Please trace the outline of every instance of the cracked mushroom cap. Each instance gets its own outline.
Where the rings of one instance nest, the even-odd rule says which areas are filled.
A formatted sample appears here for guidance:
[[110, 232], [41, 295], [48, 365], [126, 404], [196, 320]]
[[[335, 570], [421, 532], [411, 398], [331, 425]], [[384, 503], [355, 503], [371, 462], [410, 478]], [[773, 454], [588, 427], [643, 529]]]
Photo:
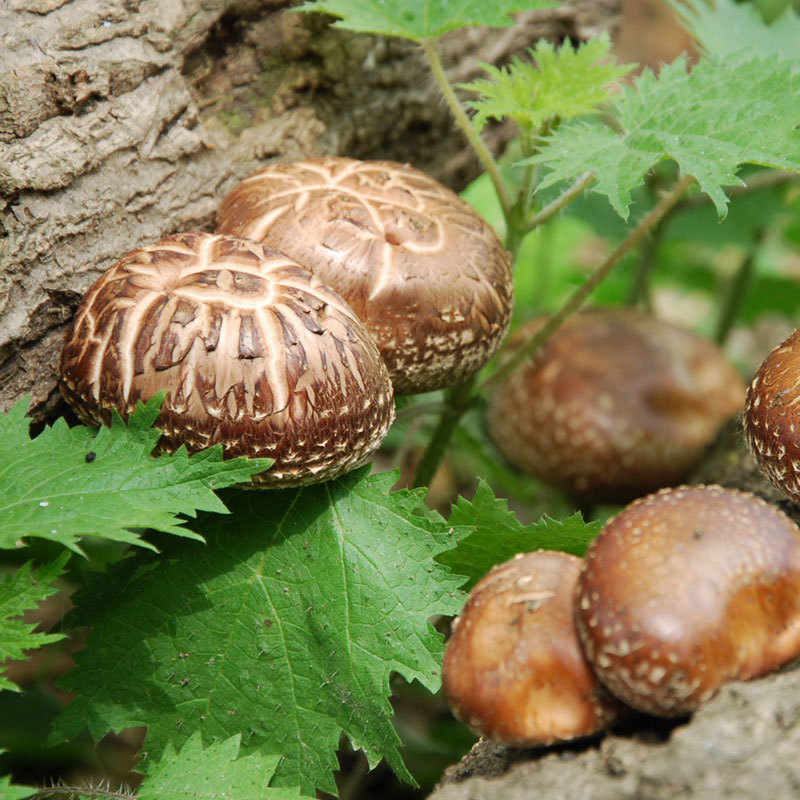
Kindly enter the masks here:
[[217, 231], [253, 239], [283, 252], [306, 267], [345, 298], [377, 342], [398, 394], [424, 392], [462, 383], [477, 372], [497, 350], [508, 327], [512, 303], [512, 279], [509, 255], [488, 224], [453, 192], [411, 166], [385, 161], [363, 161], [333, 157], [270, 165], [246, 179], [222, 201]]
[[[569, 492], [598, 500], [625, 501], [662, 487], [679, 483], [696, 463], [726, 421], [743, 406], [745, 391], [744, 383], [716, 345], [693, 333], [630, 308], [597, 308], [572, 316], [544, 345], [538, 353], [498, 387], [488, 404], [488, 432], [509, 463]], [[511, 347], [536, 332], [544, 320], [535, 319], [512, 337]]]
[[800, 503], [800, 410], [800, 330], [796, 330], [769, 354], [760, 366], [748, 390], [743, 420], [746, 439], [759, 465], [776, 487], [796, 503]]
[[581, 651], [574, 625], [574, 592], [582, 560], [566, 553], [543, 550], [519, 555], [489, 572], [473, 589], [461, 614], [454, 620], [443, 663], [443, 687], [454, 714], [476, 732], [512, 746], [531, 747], [587, 736], [598, 732], [616, 717], [619, 707], [597, 681]]
[[800, 654], [800, 528], [781, 511], [755, 496], [713, 485], [668, 489], [636, 501], [610, 520], [588, 549], [576, 594], [576, 627], [586, 655], [601, 682], [620, 700], [642, 711], [664, 717], [680, 716], [691, 712], [729, 681], [750, 679], [771, 671]]
[[126, 419], [136, 405], [160, 391], [167, 393], [156, 425], [164, 431], [160, 446], [172, 451], [184, 443], [191, 452], [220, 443], [226, 456], [272, 457], [276, 463], [254, 480], [266, 486], [300, 485], [326, 480], [361, 465], [379, 445], [395, 417], [391, 384], [375, 344], [347, 304], [315, 277], [283, 255], [261, 245], [226, 236], [190, 233], [170, 236], [125, 256], [93, 284], [79, 309], [68, 334], [61, 356], [61, 391], [81, 418], [90, 424], [109, 423], [114, 408]]

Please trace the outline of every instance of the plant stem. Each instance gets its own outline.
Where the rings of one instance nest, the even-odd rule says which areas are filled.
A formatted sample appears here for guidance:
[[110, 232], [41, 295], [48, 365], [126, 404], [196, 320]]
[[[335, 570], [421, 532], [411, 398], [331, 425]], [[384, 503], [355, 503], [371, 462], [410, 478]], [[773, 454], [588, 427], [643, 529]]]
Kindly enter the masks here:
[[484, 392], [498, 385], [535, 352], [561, 325], [571, 314], [577, 311], [598, 285], [627, 254], [638, 245], [643, 238], [677, 202], [683, 193], [694, 181], [694, 177], [686, 175], [681, 177], [669, 192], [664, 195], [623, 241], [572, 295], [554, 315], [509, 358], [491, 375], [478, 386], [478, 392]]
[[638, 263], [635, 269], [633, 279], [630, 286], [627, 298], [627, 305], [632, 307], [641, 306], [649, 311], [652, 307], [652, 300], [650, 290], [650, 281], [654, 263], [665, 229], [666, 215], [655, 226], [650, 237], [643, 245]]
[[429, 402], [410, 405], [396, 412], [396, 421], [401, 421], [414, 418], [418, 416], [428, 414], [441, 413], [449, 408], [446, 403], [438, 402]]
[[477, 379], [473, 378], [467, 382], [452, 388], [446, 392], [447, 405], [440, 418], [436, 428], [426, 447], [416, 471], [413, 481], [413, 487], [429, 486], [440, 464], [452, 436], [463, 414], [476, 404], [477, 398], [473, 391]]
[[459, 127], [466, 137], [491, 179], [500, 202], [505, 219], [508, 220], [511, 212], [512, 203], [498, 166], [487, 146], [475, 130], [467, 114], [448, 80], [433, 39], [423, 39], [420, 44], [426, 56], [435, 79]]
[[586, 172], [570, 187], [529, 219], [525, 223], [525, 233], [529, 232], [548, 221], [585, 190], [595, 178], [593, 172]]
[[126, 788], [121, 788], [115, 792], [108, 787], [104, 788], [100, 786], [71, 786], [58, 784], [52, 786], [39, 788], [32, 790], [31, 797], [36, 799], [47, 800], [51, 798], [62, 798], [66, 800], [81, 797], [95, 798], [99, 800], [135, 800], [136, 793]]
[[752, 281], [757, 253], [765, 234], [764, 228], [759, 228], [755, 234], [753, 243], [742, 262], [739, 266], [730, 283], [721, 310], [715, 334], [715, 341], [720, 345], [724, 344], [733, 325]]

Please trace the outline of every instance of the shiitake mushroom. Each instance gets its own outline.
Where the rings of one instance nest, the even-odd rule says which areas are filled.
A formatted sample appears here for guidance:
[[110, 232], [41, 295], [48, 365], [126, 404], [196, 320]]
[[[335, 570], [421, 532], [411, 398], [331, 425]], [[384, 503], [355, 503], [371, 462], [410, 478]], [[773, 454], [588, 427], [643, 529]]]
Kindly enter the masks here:
[[95, 282], [83, 301], [68, 332], [61, 356], [60, 389], [81, 418], [90, 424], [110, 423], [113, 408], [127, 419], [138, 403], [163, 390], [166, 396], [156, 425], [164, 431], [160, 446], [171, 451], [184, 444], [191, 452], [220, 443], [226, 456], [272, 457], [276, 464], [253, 480], [267, 486], [295, 486], [329, 479], [363, 464], [380, 444], [394, 418], [393, 390], [375, 343], [346, 302], [314, 276], [286, 256], [257, 243], [221, 235], [186, 233], [170, 236], [126, 255]]
[[257, 240], [288, 255], [342, 295], [375, 338], [397, 394], [424, 392], [460, 384], [479, 371], [500, 346], [510, 321], [513, 289], [509, 255], [489, 225], [455, 193], [408, 164], [331, 157], [271, 164], [245, 179], [222, 200], [216, 231]]
[[542, 550], [520, 555], [494, 568], [474, 586], [461, 613], [455, 618], [443, 660], [443, 688], [454, 715], [478, 733], [515, 747], [532, 747], [589, 736], [601, 730], [617, 716], [619, 706], [597, 680], [581, 650], [574, 625], [573, 598], [583, 559], [561, 552]]
[[687, 715], [712, 696], [725, 683], [759, 677], [800, 655], [800, 528], [776, 507], [750, 494], [711, 485], [669, 488], [633, 502], [609, 522], [589, 547], [577, 586], [575, 613], [578, 634], [585, 653], [600, 681], [619, 699], [638, 710], [664, 717]]
[[[574, 315], [544, 344], [540, 351], [496, 388], [489, 400], [487, 416], [489, 434], [508, 462], [574, 495], [600, 501], [622, 502], [683, 480], [725, 422], [743, 406], [745, 385], [717, 346], [694, 333], [635, 310], [623, 308], [597, 308]], [[538, 330], [544, 320], [536, 318], [511, 338], [510, 350]]]

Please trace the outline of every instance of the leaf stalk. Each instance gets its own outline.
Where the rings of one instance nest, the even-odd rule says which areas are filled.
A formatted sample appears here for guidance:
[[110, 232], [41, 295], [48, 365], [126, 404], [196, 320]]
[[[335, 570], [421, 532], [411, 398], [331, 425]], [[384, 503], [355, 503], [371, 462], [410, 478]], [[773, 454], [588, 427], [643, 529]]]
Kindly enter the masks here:
[[695, 180], [693, 176], [685, 175], [680, 178], [669, 192], [664, 195], [659, 201], [581, 286], [577, 288], [557, 312], [550, 317], [546, 323], [476, 388], [478, 392], [485, 393], [496, 387], [544, 344], [547, 340], [563, 323], [567, 318], [577, 311], [600, 283], [627, 254], [637, 246], [644, 237], [674, 206], [685, 191]]
[[490, 177], [501, 205], [505, 219], [509, 219], [512, 205], [508, 190], [504, 182], [497, 163], [483, 140], [476, 131], [462, 104], [458, 98], [447, 77], [436, 47], [435, 39], [424, 39], [420, 43], [435, 79], [453, 115], [458, 126], [464, 134]]

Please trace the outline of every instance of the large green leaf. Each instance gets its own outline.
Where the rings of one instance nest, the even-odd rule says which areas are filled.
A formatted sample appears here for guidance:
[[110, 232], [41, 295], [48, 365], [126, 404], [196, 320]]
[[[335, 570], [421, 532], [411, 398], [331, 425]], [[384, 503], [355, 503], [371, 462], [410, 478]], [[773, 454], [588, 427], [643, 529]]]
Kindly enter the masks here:
[[299, 790], [268, 788], [280, 760], [280, 756], [267, 756], [256, 752], [239, 757], [241, 735], [237, 735], [203, 749], [199, 731], [188, 740], [178, 754], [172, 744], [168, 744], [160, 761], [151, 766], [137, 793], [138, 800], [219, 800], [226, 797], [235, 800], [311, 800], [300, 796]]
[[581, 556], [602, 527], [600, 522], [585, 523], [579, 512], [561, 522], [544, 516], [539, 522], [523, 526], [508, 508], [507, 500], [496, 498], [491, 488], [481, 479], [471, 502], [461, 497], [453, 507], [449, 520], [451, 526], [473, 526], [474, 531], [459, 541], [456, 547], [437, 556], [437, 561], [451, 568], [453, 572], [468, 576], [469, 580], [464, 588], [469, 589], [494, 566], [513, 558], [516, 554], [541, 549], [559, 550]]
[[482, 0], [320, 0], [316, 2], [307, 2], [296, 10], [325, 12], [341, 18], [335, 26], [357, 31], [402, 37], [417, 41], [438, 37], [451, 30], [474, 25], [502, 27], [510, 25], [514, 20], [509, 16], [512, 12], [548, 7], [558, 4], [547, 0], [496, 0], [489, 2]]
[[207, 744], [241, 733], [244, 750], [282, 755], [273, 784], [334, 792], [335, 753], [342, 731], [373, 765], [383, 757], [402, 778], [410, 779], [398, 752], [398, 738], [391, 724], [389, 676], [394, 671], [435, 691], [438, 687], [442, 638], [427, 621], [435, 614], [456, 614], [463, 600], [457, 588], [464, 579], [450, 574], [433, 560], [468, 532], [447, 524], [439, 516], [419, 514], [419, 492], [389, 492], [397, 476], [392, 473], [370, 476], [365, 469], [339, 480], [298, 490], [226, 493], [231, 517], [201, 516], [193, 527], [207, 539], [207, 545], [174, 541], [167, 553], [125, 576], [118, 572], [94, 593], [103, 599], [78, 598], [79, 608], [100, 608], [77, 621], [95, 625], [74, 669], [63, 678], [63, 686], [78, 695], [56, 724], [58, 735], [71, 737], [86, 725], [97, 740], [111, 729], [148, 725], [146, 750], [156, 757], [170, 740], [179, 746], [198, 729]]
[[696, 177], [701, 189], [710, 196], [720, 217], [725, 217], [728, 199], [722, 187], [743, 183], [737, 176], [740, 165], [749, 163], [800, 171], [800, 70], [795, 71], [791, 64], [773, 57], [742, 62], [703, 57], [690, 73], [683, 57], [662, 69], [658, 77], [646, 70], [613, 104], [622, 131], [618, 132], [601, 125], [584, 122], [567, 123], [548, 139], [541, 153], [522, 163], [541, 163], [550, 170], [540, 186], [545, 187], [563, 180], [573, 179], [591, 169], [597, 178], [593, 190], [607, 196], [618, 214], [627, 219], [633, 189], [641, 185], [645, 174], [661, 160], [674, 159], [682, 173]]
[[0, 438], [7, 453], [0, 471], [0, 548], [15, 548], [26, 536], [50, 539], [80, 552], [78, 538], [87, 535], [147, 546], [138, 529], [151, 528], [176, 535], [199, 538], [185, 526], [178, 514], [194, 516], [197, 510], [226, 513], [225, 507], [212, 490], [251, 480], [251, 476], [271, 466], [270, 459], [223, 459], [219, 445], [190, 457], [183, 447], [172, 455], [150, 456], [162, 433], [153, 427], [163, 398], [158, 396], [139, 406], [126, 426], [117, 415], [111, 428], [94, 429], [82, 426], [70, 428], [62, 418], [31, 440], [28, 433], [27, 398], [19, 402], [6, 414], [0, 414]]
[[[66, 552], [51, 562], [33, 571], [31, 562], [26, 563], [13, 573], [8, 574], [0, 584], [0, 663], [13, 659], [25, 658], [25, 651], [35, 649], [64, 638], [62, 634], [33, 633], [36, 623], [25, 623], [21, 618], [23, 612], [33, 609], [40, 602], [55, 593], [57, 589], [52, 584], [62, 573], [69, 556]], [[16, 685], [0, 674], [0, 690], [17, 690]]]

